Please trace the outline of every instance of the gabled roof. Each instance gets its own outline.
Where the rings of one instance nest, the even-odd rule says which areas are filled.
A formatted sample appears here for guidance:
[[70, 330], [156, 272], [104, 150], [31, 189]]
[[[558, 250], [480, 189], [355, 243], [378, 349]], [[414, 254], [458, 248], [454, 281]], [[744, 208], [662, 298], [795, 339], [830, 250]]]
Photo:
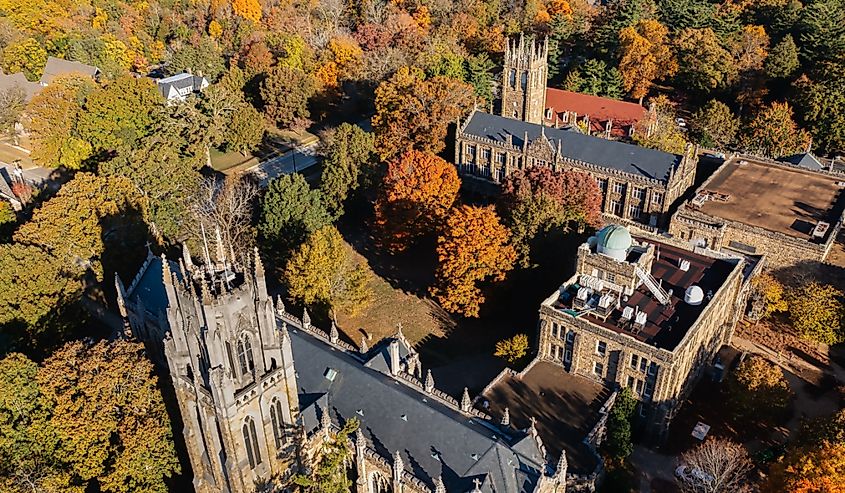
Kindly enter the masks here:
[[9, 75], [0, 72], [0, 91], [5, 91], [17, 87], [21, 89], [24, 93], [26, 102], [28, 101], [41, 90], [42, 86], [38, 83], [27, 80], [23, 73], [17, 73]]
[[547, 127], [523, 121], [476, 111], [472, 115], [466, 124], [463, 133], [507, 144], [509, 135], [514, 146], [522, 147], [527, 133], [528, 141], [534, 141], [543, 133], [552, 142], [555, 149], [560, 141], [563, 157], [656, 180], [668, 182], [670, 170], [676, 169], [682, 160], [682, 156], [661, 151], [587, 135], [571, 130]]
[[[328, 404], [331, 420], [338, 425], [353, 417], [361, 420], [361, 429], [368, 443], [389, 463], [395, 451], [400, 453], [407, 471], [431, 486], [437, 476], [441, 476], [448, 491], [462, 492], [472, 490], [474, 478], [483, 481], [482, 492], [531, 492], [546, 464], [538, 461], [537, 453], [522, 453], [511, 446], [511, 438], [497, 431], [495, 426], [461, 413], [431, 396], [398, 381], [376, 369], [365, 366], [362, 360], [352, 354], [331, 346], [304, 332], [293, 329], [290, 333], [302, 413], [306, 427], [312, 432], [323, 412], [317, 409]], [[329, 367], [336, 372], [332, 380], [325, 377]]]
[[598, 132], [605, 132], [606, 121], [612, 121], [613, 128], [612, 135], [619, 136], [626, 136], [625, 127], [631, 126], [645, 118], [648, 110], [639, 104], [619, 100], [553, 88], [546, 88], [546, 107], [552, 109], [556, 116], [564, 112], [576, 112], [579, 117], [588, 116], [591, 123], [591, 131]]
[[208, 86], [208, 82], [204, 77], [185, 72], [157, 80], [156, 84], [164, 98], [170, 97], [171, 89], [175, 89], [177, 92], [184, 89], [188, 89], [193, 92], [201, 90]]
[[[128, 287], [127, 297], [134, 303], [142, 301], [145, 309], [156, 315], [165, 311], [169, 304], [163, 281], [163, 276], [162, 261], [161, 257], [150, 254], [149, 252], [137, 282]], [[169, 259], [171, 273], [175, 273], [178, 279], [182, 280], [182, 273], [178, 263]]]
[[50, 56], [46, 64], [41, 79], [41, 83], [45, 85], [50, 83], [57, 77], [70, 74], [79, 74], [89, 76], [93, 78], [97, 76], [101, 71], [96, 67], [75, 61], [70, 61]]
[[818, 159], [810, 152], [806, 152], [780, 158], [780, 161], [815, 171], [821, 171], [824, 167]]

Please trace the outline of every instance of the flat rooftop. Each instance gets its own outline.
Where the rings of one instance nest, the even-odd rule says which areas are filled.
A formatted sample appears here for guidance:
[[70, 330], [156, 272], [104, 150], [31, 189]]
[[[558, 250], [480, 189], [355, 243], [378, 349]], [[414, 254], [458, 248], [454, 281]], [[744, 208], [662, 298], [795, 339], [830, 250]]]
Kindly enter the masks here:
[[[718, 292], [739, 260], [719, 259], [697, 254], [687, 250], [656, 241], [648, 240], [659, 252], [652, 265], [650, 275], [659, 282], [665, 291], [671, 291], [670, 302], [663, 306], [643, 283], [616, 309], [605, 320], [590, 311], [577, 316], [601, 327], [625, 334], [650, 345], [671, 351], [677, 346], [699, 317], [710, 301], [710, 296]], [[576, 281], [561, 288], [558, 298], [550, 306], [573, 316], [577, 313], [572, 307], [579, 286], [577, 276]], [[647, 321], [641, 329], [634, 328], [630, 321], [622, 321], [622, 311], [627, 306], [647, 314]], [[685, 290], [694, 285], [700, 287], [705, 297], [700, 305], [690, 305], [684, 301]], [[679, 267], [681, 259], [689, 262], [689, 268], [685, 271]], [[591, 302], [596, 302], [600, 293], [594, 293]], [[642, 243], [642, 238], [634, 238]]]
[[599, 420], [599, 411], [612, 392], [597, 382], [565, 372], [563, 368], [552, 363], [539, 361], [522, 378], [506, 377], [482, 395], [490, 404], [485, 411], [500, 420], [506, 406], [509, 411], [511, 427], [519, 429], [529, 428], [531, 418], [535, 417], [537, 430], [547, 450], [556, 460], [562, 450], [566, 450], [570, 471], [575, 473], [590, 474], [597, 465], [596, 457], [582, 441]]
[[721, 200], [706, 200], [698, 208], [690, 202], [686, 206], [712, 216], [761, 228], [793, 237], [810, 241], [813, 230], [819, 221], [829, 222], [831, 226], [820, 241], [824, 242], [845, 209], [845, 192], [837, 183], [845, 180], [845, 178], [827, 175], [795, 167], [776, 165], [748, 159], [734, 158], [721, 167], [714, 175], [697, 193], [701, 194], [706, 191], [722, 194]]

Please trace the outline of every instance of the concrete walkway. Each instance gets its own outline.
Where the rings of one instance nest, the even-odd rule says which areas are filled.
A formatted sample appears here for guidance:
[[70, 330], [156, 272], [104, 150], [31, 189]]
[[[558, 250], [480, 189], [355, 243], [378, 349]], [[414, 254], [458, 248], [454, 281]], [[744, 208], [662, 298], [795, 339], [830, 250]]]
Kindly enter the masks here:
[[635, 445], [634, 450], [630, 458], [630, 462], [637, 473], [639, 480], [639, 491], [642, 493], [652, 493], [652, 482], [656, 480], [661, 480], [665, 483], [674, 483], [674, 472], [678, 460], [676, 457], [660, 453], [640, 445]]

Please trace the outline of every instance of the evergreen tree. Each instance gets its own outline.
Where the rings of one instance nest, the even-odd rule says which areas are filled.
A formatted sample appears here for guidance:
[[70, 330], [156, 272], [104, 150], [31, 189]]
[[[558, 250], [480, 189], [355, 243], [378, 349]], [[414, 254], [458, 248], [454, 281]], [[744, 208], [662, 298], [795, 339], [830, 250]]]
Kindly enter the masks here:
[[797, 47], [791, 35], [786, 35], [782, 40], [773, 47], [765, 61], [765, 71], [768, 76], [774, 78], [786, 78], [792, 75], [800, 65]]
[[271, 181], [261, 203], [261, 213], [258, 227], [261, 234], [275, 253], [280, 253], [279, 249], [286, 251], [299, 245], [313, 232], [331, 223], [331, 218], [324, 205], [321, 193], [317, 190], [312, 190], [302, 175], [295, 173], [282, 176]]
[[491, 72], [495, 67], [495, 63], [488, 57], [486, 53], [472, 56], [466, 58], [466, 76], [465, 81], [472, 85], [475, 90], [475, 95], [486, 102], [492, 101], [493, 97], [492, 91], [493, 85], [493, 79]]
[[815, 0], [802, 10], [799, 23], [801, 54], [805, 59], [811, 62], [831, 61], [839, 64], [845, 57], [845, 0]]
[[350, 437], [360, 426], [359, 420], [353, 417], [345, 422], [343, 428], [333, 436], [331, 440], [324, 443], [320, 455], [320, 459], [311, 477], [300, 475], [295, 478], [294, 482], [305, 489], [309, 493], [347, 493], [351, 491], [353, 486], [348, 476], [348, 465], [352, 458], [352, 451], [349, 445]]
[[320, 188], [326, 207], [335, 219], [344, 214], [343, 206], [350, 193], [358, 188], [363, 174], [369, 180], [375, 179], [375, 155], [373, 135], [357, 126], [348, 123], [344, 123], [325, 136], [322, 153], [324, 157]]
[[802, 76], [794, 85], [797, 91], [796, 106], [802, 121], [813, 137], [813, 145], [824, 152], [833, 153], [845, 150], [845, 87], [842, 83], [845, 78], [845, 62], [838, 64], [825, 62], [816, 67], [808, 76]]
[[616, 460], [621, 461], [625, 460], [633, 451], [631, 424], [637, 404], [637, 401], [629, 388], [623, 388], [618, 394], [608, 416], [607, 423], [607, 435], [603, 445], [605, 449], [610, 456]]
[[689, 28], [697, 29], [709, 27], [716, 12], [716, 5], [706, 0], [657, 0], [658, 11], [661, 22], [672, 31], [678, 31]]

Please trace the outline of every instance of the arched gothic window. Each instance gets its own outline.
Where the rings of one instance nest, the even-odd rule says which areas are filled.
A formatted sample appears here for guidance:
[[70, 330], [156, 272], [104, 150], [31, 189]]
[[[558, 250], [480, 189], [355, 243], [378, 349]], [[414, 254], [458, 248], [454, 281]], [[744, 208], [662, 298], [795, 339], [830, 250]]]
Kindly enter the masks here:
[[374, 472], [371, 476], [370, 483], [370, 493], [391, 493], [392, 490], [390, 481], [382, 474], [378, 472]]
[[249, 460], [250, 468], [254, 468], [262, 462], [259, 448], [254, 420], [250, 417], [247, 417], [243, 426], [243, 433], [245, 446]]
[[238, 357], [241, 373], [243, 375], [249, 374], [253, 371], [254, 365], [253, 356], [250, 339], [248, 334], [243, 334], [241, 338], [238, 340], [237, 347]]
[[282, 406], [281, 402], [278, 398], [274, 398], [271, 403], [270, 407], [270, 411], [274, 435], [275, 445], [277, 450], [281, 450], [283, 442], [283, 419]]

